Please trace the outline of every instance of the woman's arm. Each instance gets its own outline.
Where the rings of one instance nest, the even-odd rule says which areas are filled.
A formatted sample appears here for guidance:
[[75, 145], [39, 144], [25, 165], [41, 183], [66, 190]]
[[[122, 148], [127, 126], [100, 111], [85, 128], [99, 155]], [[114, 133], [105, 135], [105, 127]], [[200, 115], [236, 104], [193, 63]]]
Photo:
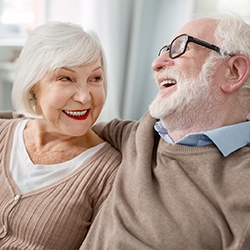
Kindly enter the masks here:
[[10, 111], [0, 111], [0, 118], [3, 119], [11, 119], [24, 117], [23, 115], [16, 112]]

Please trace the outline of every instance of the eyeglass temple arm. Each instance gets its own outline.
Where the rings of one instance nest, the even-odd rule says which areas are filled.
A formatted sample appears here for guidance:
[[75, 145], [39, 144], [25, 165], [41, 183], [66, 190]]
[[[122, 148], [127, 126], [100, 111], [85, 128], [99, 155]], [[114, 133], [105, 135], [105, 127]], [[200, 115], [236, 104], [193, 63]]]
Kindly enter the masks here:
[[191, 36], [189, 36], [189, 40], [190, 42], [194, 42], [200, 45], [204, 46], [217, 52], [221, 54], [225, 54], [230, 56], [234, 56], [234, 54], [229, 53], [223, 50], [217, 46], [206, 42], [198, 39]]

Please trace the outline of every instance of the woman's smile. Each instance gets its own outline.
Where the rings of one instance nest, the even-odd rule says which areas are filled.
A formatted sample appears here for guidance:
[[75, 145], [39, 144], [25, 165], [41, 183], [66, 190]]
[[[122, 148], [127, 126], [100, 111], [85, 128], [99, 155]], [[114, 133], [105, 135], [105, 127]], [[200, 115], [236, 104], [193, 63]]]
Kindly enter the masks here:
[[90, 109], [87, 109], [83, 110], [70, 110], [72, 111], [67, 110], [63, 110], [63, 113], [67, 115], [69, 117], [76, 120], [83, 120], [87, 119], [88, 115], [89, 115]]

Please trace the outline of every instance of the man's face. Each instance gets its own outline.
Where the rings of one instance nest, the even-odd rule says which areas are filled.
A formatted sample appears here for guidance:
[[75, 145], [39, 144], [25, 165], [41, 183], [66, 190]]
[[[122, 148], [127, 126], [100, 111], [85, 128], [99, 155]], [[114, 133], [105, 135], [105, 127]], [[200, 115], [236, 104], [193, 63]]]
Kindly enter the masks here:
[[[204, 108], [204, 105], [208, 105], [208, 100], [211, 99], [211, 95], [215, 93], [213, 83], [214, 79], [213, 76], [216, 69], [215, 61], [211, 60], [205, 63], [209, 56], [210, 50], [194, 43], [189, 43], [185, 54], [175, 59], [171, 59], [169, 56], [169, 52], [166, 52], [161, 55], [153, 62], [152, 67], [155, 72], [154, 76], [160, 90], [156, 98], [150, 106], [150, 112], [153, 117], [161, 119], [173, 117], [172, 122], [181, 119], [185, 117], [185, 123], [188, 123], [187, 118], [188, 116], [191, 123], [190, 118], [194, 112], [203, 112]], [[187, 34], [209, 42], [214, 43], [211, 34], [211, 28], [207, 31], [204, 32], [201, 21], [195, 20], [184, 26], [177, 34]], [[207, 25], [207, 20], [203, 20], [203, 23]]]
[[[160, 90], [157, 96], [150, 106], [150, 112], [153, 117], [161, 119], [173, 114], [177, 115], [181, 115], [185, 112], [191, 112], [202, 106], [210, 97], [213, 91], [212, 88], [212, 84], [213, 78], [207, 76], [212, 76], [215, 71], [215, 62], [214, 64], [211, 57], [204, 65], [200, 73], [196, 76], [188, 78], [183, 75], [181, 71], [175, 68], [166, 68], [159, 72], [154, 72], [154, 77], [156, 82], [160, 82]], [[178, 87], [174, 86], [173, 81], [178, 83]], [[162, 81], [162, 79], [170, 79], [166, 80]]]

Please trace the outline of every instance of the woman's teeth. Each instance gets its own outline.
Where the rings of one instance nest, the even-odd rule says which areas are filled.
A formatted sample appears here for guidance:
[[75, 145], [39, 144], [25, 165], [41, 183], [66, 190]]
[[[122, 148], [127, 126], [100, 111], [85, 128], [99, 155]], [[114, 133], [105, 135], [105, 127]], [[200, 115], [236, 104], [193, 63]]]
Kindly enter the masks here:
[[176, 84], [176, 81], [174, 80], [165, 80], [161, 82], [160, 85], [162, 87], [168, 87]]
[[64, 110], [65, 113], [72, 116], [81, 116], [85, 115], [88, 111], [89, 110], [80, 111], [82, 112], [76, 111], [70, 111]]

